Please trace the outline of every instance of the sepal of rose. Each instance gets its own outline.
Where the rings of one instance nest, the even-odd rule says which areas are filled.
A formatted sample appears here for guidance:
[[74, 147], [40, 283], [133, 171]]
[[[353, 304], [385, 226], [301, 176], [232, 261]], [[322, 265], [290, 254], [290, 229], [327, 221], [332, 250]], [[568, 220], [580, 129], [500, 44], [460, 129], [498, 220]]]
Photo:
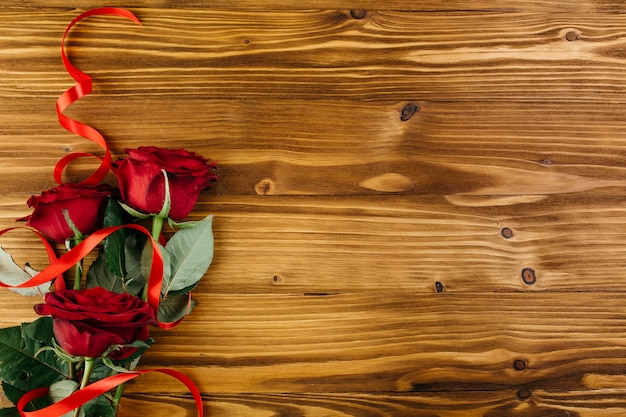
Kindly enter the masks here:
[[[64, 208], [62, 211], [65, 220], [67, 224], [70, 229], [74, 234], [73, 238], [68, 239], [70, 248], [81, 242], [84, 238], [82, 232], [80, 231], [72, 220], [69, 214], [69, 210]], [[66, 247], [68, 244], [66, 242]]]
[[202, 222], [203, 221], [196, 221], [176, 222], [171, 219], [171, 218], [167, 218], [169, 226], [173, 229], [182, 229], [191, 228], [196, 226]]
[[145, 341], [137, 340], [129, 344], [118, 344], [112, 345], [105, 351], [103, 353], [99, 358], [104, 360], [109, 358], [110, 354], [118, 350], [125, 348], [138, 348], [136, 349], [147, 348], [151, 345]]
[[45, 346], [41, 348], [36, 352], [34, 356], [36, 357], [40, 354], [45, 351], [50, 351], [54, 352], [59, 359], [70, 364], [74, 364], [83, 362], [85, 358], [82, 356], [76, 356], [72, 355], [65, 351], [62, 347], [57, 344], [55, 339], [52, 339], [52, 346]]
[[[83, 362], [87, 357], [81, 356], [75, 356], [70, 354], [57, 344], [56, 340], [52, 339], [52, 346], [45, 346], [36, 351], [34, 356], [36, 357], [44, 351], [53, 351], [59, 359], [65, 362], [74, 364]], [[111, 345], [98, 359], [102, 359], [107, 366], [114, 370], [118, 370], [119, 367], [115, 366], [109, 357], [112, 352], [125, 348], [147, 348], [151, 345], [143, 341], [139, 341], [139, 340], [129, 344], [119, 344]], [[107, 362], [111, 364], [110, 366]]]

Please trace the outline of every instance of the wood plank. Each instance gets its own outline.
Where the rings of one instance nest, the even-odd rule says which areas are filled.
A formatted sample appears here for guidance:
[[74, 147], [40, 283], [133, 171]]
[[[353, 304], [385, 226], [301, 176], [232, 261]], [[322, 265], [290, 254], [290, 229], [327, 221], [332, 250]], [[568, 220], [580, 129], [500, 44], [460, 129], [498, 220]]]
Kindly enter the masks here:
[[[380, 292], [406, 290], [431, 293], [439, 290], [458, 293], [481, 291], [620, 291], [624, 289], [626, 238], [626, 210], [621, 197], [584, 194], [571, 196], [486, 198], [389, 196], [385, 198], [231, 197], [206, 195], [191, 220], [211, 213], [215, 215], [216, 254], [210, 270], [199, 288], [200, 292], [235, 293], [301, 293]], [[39, 269], [47, 265], [47, 257], [36, 237], [28, 232], [13, 232], [2, 237], [1, 244], [21, 263], [30, 262]], [[25, 215], [29, 212], [21, 199], [2, 199], [2, 228], [14, 226], [14, 215]]]
[[[176, 97], [116, 98], [99, 95], [87, 98], [71, 107], [68, 114], [99, 129], [108, 139], [115, 155], [123, 156], [123, 149], [145, 145], [185, 147], [218, 161], [220, 180], [210, 195], [384, 195], [395, 194], [528, 195], [598, 191], [609, 194], [626, 186], [624, 167], [626, 163], [626, 114], [610, 103], [582, 103], [575, 105], [557, 102], [452, 103], [415, 101], [374, 102], [290, 100], [216, 100], [199, 97], [188, 98], [182, 105]], [[0, 192], [34, 194], [54, 186], [51, 176], [54, 164], [69, 152], [103, 152], [95, 144], [67, 132], [58, 125], [54, 111], [54, 100], [46, 98], [17, 98], [0, 104], [0, 175], [13, 178], [0, 184]], [[96, 165], [91, 160], [71, 167], [67, 181], [76, 182], [86, 177]], [[411, 117], [406, 120], [411, 104], [419, 108]]]
[[[391, 415], [402, 415], [402, 411], [417, 410], [445, 416], [466, 411], [478, 416], [507, 415], [521, 409], [532, 410], [538, 415], [565, 409], [582, 416], [605, 415], [601, 410], [618, 412], [626, 406], [621, 395], [626, 387], [625, 334], [621, 330], [625, 312], [622, 293], [579, 293], [575, 304], [561, 294], [539, 292], [510, 294], [487, 293], [462, 295], [401, 293], [373, 294], [345, 294], [330, 296], [197, 294], [197, 310], [176, 329], [151, 332], [157, 341], [143, 358], [142, 369], [165, 366], [183, 371], [194, 379], [208, 400], [208, 407], [220, 415], [248, 409], [249, 415], [275, 409], [313, 407], [341, 411], [357, 416], [368, 415], [365, 411], [382, 407]], [[146, 401], [161, 410], [166, 409], [179, 416], [192, 407], [184, 387], [171, 378], [147, 375], [128, 384], [126, 394], [130, 400], [124, 410], [147, 407]], [[0, 302], [0, 318], [10, 317], [15, 306]]]
[[[398, 10], [428, 12], [440, 11], [469, 13], [474, 12], [487, 12], [491, 11], [506, 12], [528, 11], [550, 13], [557, 13], [565, 11], [584, 14], [590, 12], [615, 13], [622, 11], [623, 3], [618, 0], [605, 0], [601, 1], [585, 0], [574, 2], [563, 0], [540, 1], [532, 0], [491, 1], [481, 0], [449, 0], [442, 2], [435, 0], [428, 0], [417, 2], [408, 2], [404, 0], [387, 0], [383, 2], [375, 0], [353, 0], [349, 1], [339, 0], [267, 0], [262, 3], [252, 0], [240, 0], [235, 3], [225, 0], [181, 0], [177, 1], [151, 0], [111, 0], [107, 5], [117, 7], [140, 9], [146, 7], [162, 9], [162, 14], [169, 14], [174, 9], [208, 9], [254, 11], [283, 10], [330, 9], [377, 10]], [[99, 3], [90, 3], [80, 0], [30, 0], [26, 2], [19, 0], [7, 0], [3, 5], [8, 9], [29, 10], [36, 9], [45, 11], [59, 9], [65, 10], [75, 8], [82, 10], [103, 6]]]
[[[142, 9], [137, 12], [145, 25], [141, 28], [121, 19], [97, 17], [81, 23], [72, 33], [68, 50], [78, 67], [94, 75], [110, 94], [118, 96], [207, 95], [213, 98], [236, 99], [268, 98], [303, 99], [402, 100], [527, 101], [546, 100], [624, 102], [625, 88], [622, 55], [622, 29], [626, 22], [625, 14], [593, 13], [467, 13], [378, 11], [369, 13], [366, 19], [354, 19], [347, 10], [293, 11], [268, 11], [172, 10], [165, 14], [159, 9]], [[63, 29], [76, 14], [76, 10], [53, 12], [37, 11], [26, 13], [19, 11], [1, 13], [4, 38], [0, 42], [4, 57], [0, 62], [0, 94], [5, 97], [37, 97], [58, 95], [63, 84], [69, 82], [56, 55]]]
[[[389, 294], [346, 294], [330, 296], [266, 295], [197, 295], [198, 309], [175, 330], [151, 332], [157, 341], [142, 359], [142, 368], [168, 366], [182, 370], [196, 381], [201, 391], [207, 393], [232, 392], [304, 392], [424, 392], [497, 391], [523, 388], [529, 390], [577, 390], [603, 388], [624, 388], [626, 334], [620, 330], [624, 317], [623, 294], [584, 293], [577, 296], [578, 305], [561, 294], [539, 293], [500, 294], [492, 293], [455, 295], [440, 294], [393, 293]], [[171, 378], [149, 375], [129, 384], [127, 392], [184, 393], [186, 388]]]
[[[216, 258], [195, 296], [199, 306], [179, 328], [152, 331], [157, 342], [144, 357], [141, 368], [172, 367], [192, 376], [204, 394], [206, 412], [213, 416], [570, 416], [596, 417], [626, 415], [626, 340], [624, 331], [624, 190], [625, 142], [623, 43], [626, 18], [621, 1], [403, 1], [224, 1], [112, 1], [114, 5], [133, 8], [145, 24], [142, 28], [120, 19], [96, 18], [80, 24], [67, 42], [74, 63], [96, 77], [96, 94], [71, 107], [70, 114], [103, 130], [117, 156], [126, 146], [151, 145], [188, 148], [219, 161], [221, 181], [203, 196], [193, 218], [215, 213]], [[26, 198], [52, 186], [52, 165], [67, 152], [100, 150], [60, 129], [53, 102], [71, 83], [58, 56], [60, 37], [68, 22], [89, 4], [75, 0], [8, 0], [0, 14], [0, 195], [0, 230], [27, 213]], [[193, 405], [184, 387], [170, 378], [151, 375], [129, 383], [121, 415], [194, 415]], [[0, 241], [18, 260], [43, 267], [47, 260], [35, 237], [24, 230], [5, 234]], [[0, 327], [35, 319], [32, 305], [40, 301], [2, 290], [0, 294]], [[77, 180], [89, 171], [90, 163], [74, 165], [67, 179]]]
[[[257, 415], [295, 415], [307, 417], [323, 416], [383, 416], [388, 417], [414, 415], [422, 417], [490, 417], [503, 416], [604, 417], [612, 417], [625, 412], [622, 394], [606, 390], [575, 392], [560, 394], [549, 392], [533, 392], [528, 399], [521, 399], [527, 392], [510, 390], [498, 392], [484, 392], [480, 391], [448, 393], [444, 395], [423, 393], [403, 395], [347, 394], [267, 394], [263, 393], [242, 395], [238, 394], [211, 394], [205, 403], [205, 412], [213, 417], [233, 417]], [[188, 399], [163, 395], [138, 395], [134, 394], [122, 401], [120, 417], [130, 416], [137, 412], [149, 413], [153, 411], [156, 405], [173, 417], [193, 415], [194, 407]]]
[[[151, 331], [156, 342], [142, 358], [141, 369], [168, 367], [179, 370], [192, 377], [203, 393], [379, 393], [506, 391], [517, 390], [558, 392], [626, 388], [626, 334], [621, 330], [626, 311], [622, 293], [578, 293], [575, 303], [561, 293], [520, 293], [424, 294], [405, 292], [331, 295], [229, 294], [220, 295], [197, 292], [197, 309], [176, 329]], [[186, 394], [186, 388], [172, 377], [150, 374], [128, 383], [127, 394]], [[13, 306], [2, 303], [0, 309], [3, 322], [13, 310]]]
[[[353, 393], [349, 394], [270, 394], [266, 393], [240, 394], [210, 394], [205, 402], [205, 413], [213, 417], [227, 417], [261, 415], [296, 415], [305, 417], [326, 416], [351, 416], [356, 417], [385, 416], [456, 417], [541, 416], [566, 417], [614, 417], [626, 412], [622, 392], [613, 390], [591, 390], [560, 393], [535, 391], [526, 399], [527, 391], [510, 390], [495, 392], [476, 391], [447, 393], [419, 393], [403, 395], [384, 395]], [[195, 408], [187, 398], [168, 396], [164, 393], [159, 395], [149, 395], [133, 394], [123, 399], [119, 417], [127, 417], [152, 412], [157, 407], [172, 417], [181, 417], [193, 415]]]
[[[240, 205], [243, 200], [228, 202], [220, 198], [200, 207], [200, 213], [215, 213], [216, 257], [208, 278], [203, 285], [206, 291], [226, 291], [230, 288], [242, 288], [246, 291], [293, 291], [330, 293], [340, 291], [382, 291], [404, 288], [427, 292], [434, 292], [438, 281], [448, 291], [523, 291], [527, 290], [606, 291], [623, 289], [625, 237], [623, 205], [620, 198], [609, 196], [595, 197], [584, 195], [547, 198], [423, 198], [397, 197], [356, 199], [320, 198], [250, 199], [250, 206]], [[525, 272], [535, 276], [534, 284], [528, 286], [523, 279]]]

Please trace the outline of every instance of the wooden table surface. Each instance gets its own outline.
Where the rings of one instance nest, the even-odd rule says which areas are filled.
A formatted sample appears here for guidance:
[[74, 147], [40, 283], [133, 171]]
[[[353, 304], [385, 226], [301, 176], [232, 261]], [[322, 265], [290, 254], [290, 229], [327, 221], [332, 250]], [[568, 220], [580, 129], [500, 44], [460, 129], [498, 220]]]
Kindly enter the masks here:
[[[213, 417], [517, 416], [626, 417], [626, 5], [620, 0], [459, 0], [387, 1], [273, 0], [111, 0], [107, 5], [129, 8], [141, 19], [143, 26], [112, 16], [90, 18], [72, 30], [66, 48], [76, 66], [94, 77], [94, 93], [73, 105], [67, 114], [100, 130], [116, 155], [139, 145], [185, 148], [219, 161], [220, 182], [202, 195], [192, 219], [215, 213], [215, 261], [194, 294], [198, 308], [176, 329], [152, 331], [156, 342], [143, 357], [141, 368], [169, 367], [188, 373], [202, 390], [206, 415]], [[0, 228], [29, 213], [27, 198], [53, 186], [52, 167], [67, 152], [100, 152], [95, 145], [60, 128], [54, 108], [56, 98], [73, 84], [60, 60], [60, 41], [67, 24], [82, 11], [102, 4], [74, 0], [3, 0], [0, 24]], [[128, 384], [120, 416], [194, 416], [194, 404], [184, 386], [170, 378], [146, 375]], [[19, 261], [45, 267], [45, 255], [32, 234], [18, 231], [2, 237], [0, 243]], [[34, 320], [33, 300], [4, 290], [0, 294], [0, 327]], [[89, 160], [72, 166], [67, 181], [81, 179], [94, 165]]]

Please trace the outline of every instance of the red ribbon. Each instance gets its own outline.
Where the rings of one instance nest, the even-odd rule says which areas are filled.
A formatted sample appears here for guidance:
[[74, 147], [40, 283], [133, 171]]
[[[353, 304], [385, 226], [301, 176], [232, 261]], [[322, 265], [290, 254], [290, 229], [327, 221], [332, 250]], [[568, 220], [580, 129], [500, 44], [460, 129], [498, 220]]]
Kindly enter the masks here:
[[96, 15], [114, 15], [129, 19], [141, 25], [139, 19], [128, 10], [110, 7], [90, 9], [76, 17], [68, 26], [64, 34], [61, 49], [62, 61], [67, 71], [77, 83], [58, 98], [56, 104], [56, 110], [60, 124], [69, 131], [96, 143], [104, 149], [105, 153], [103, 158], [84, 152], [71, 154], [64, 157], [56, 164], [54, 171], [54, 179], [59, 184], [63, 184], [62, 177], [63, 171], [73, 160], [87, 156], [99, 158], [101, 163], [96, 172], [80, 183], [87, 184], [97, 184], [103, 179], [111, 168], [111, 154], [105, 139], [97, 130], [85, 124], [65, 116], [63, 112], [74, 102], [92, 92], [92, 77], [76, 68], [70, 61], [65, 52], [65, 40], [68, 34], [75, 24], [88, 17]]
[[18, 402], [17, 409], [22, 417], [54, 417], [61, 416], [97, 397], [139, 376], [152, 372], [159, 372], [174, 377], [184, 384], [190, 391], [195, 401], [199, 417], [203, 417], [203, 407], [201, 394], [196, 386], [191, 379], [182, 373], [171, 369], [155, 369], [151, 370], [136, 371], [128, 373], [121, 373], [96, 381], [82, 389], [73, 393], [69, 396], [43, 409], [29, 412], [23, 410], [30, 402], [48, 394], [49, 388], [41, 388], [33, 390], [24, 395]]
[[[1, 236], [10, 231], [20, 229], [25, 229], [30, 231], [36, 234], [43, 244], [46, 250], [49, 261], [52, 264], [57, 261], [57, 257], [53, 247], [43, 235], [37, 231], [29, 228], [16, 227], [5, 229], [0, 231], [0, 236]], [[66, 285], [62, 274], [58, 274], [57, 276], [54, 276], [47, 281], [50, 281], [56, 278], [55, 285], [56, 290], [62, 290], [66, 289]], [[0, 287], [9, 288], [22, 288], [31, 287], [39, 284], [30, 284], [32, 279], [22, 284], [17, 286], [13, 286], [5, 284], [0, 281]]]
[[[84, 240], [62, 256], [57, 259], [51, 246], [41, 234], [35, 232], [44, 242], [50, 256], [54, 257], [51, 264], [28, 281], [12, 288], [23, 288], [41, 285], [61, 276], [57, 281], [64, 284], [62, 274], [77, 263], [98, 246], [101, 241], [111, 234], [123, 228], [130, 228], [141, 232], [149, 237], [152, 249], [152, 260], [147, 289], [147, 299], [151, 307], [157, 311], [159, 306], [164, 269], [162, 256], [156, 241], [152, 237], [150, 232], [145, 227], [135, 224], [106, 227], [95, 232], [88, 236]], [[26, 393], [19, 401], [17, 407], [22, 417], [58, 417], [74, 409], [124, 383], [140, 375], [154, 371], [164, 373], [177, 378], [187, 386], [196, 401], [198, 416], [203, 417], [202, 400], [199, 391], [192, 381], [183, 374], [177, 371], [168, 369], [155, 369], [114, 375], [95, 382], [54, 404], [43, 409], [32, 412], [23, 411], [24, 407], [31, 401], [47, 394], [49, 388], [40, 388]], [[161, 328], [169, 329], [177, 325], [181, 320], [174, 322], [157, 322]], [[0, 236], [5, 233], [13, 229], [0, 230]], [[0, 283], [4, 287], [13, 287], [4, 283]]]
[[[130, 228], [141, 232], [149, 237], [152, 248], [152, 261], [148, 280], [147, 297], [148, 302], [153, 309], [158, 310], [160, 299], [164, 269], [162, 256], [156, 241], [152, 237], [150, 232], [145, 227], [135, 224], [126, 224], [126, 225], [106, 227], [95, 232], [88, 236], [80, 243], [59, 258], [54, 260], [50, 265], [29, 280], [17, 286], [11, 286], [0, 282], [0, 286], [12, 288], [24, 288], [37, 286], [53, 280], [58, 277], [75, 265], [99, 245], [101, 241], [111, 234], [123, 228]], [[158, 322], [159, 326], [163, 328], [170, 328], [179, 322], [170, 323]], [[46, 238], [35, 232], [44, 242]], [[11, 229], [8, 229], [0, 232], [1, 235]], [[46, 246], [49, 247], [49, 243], [45, 241]]]
[[[110, 7], [89, 10], [76, 17], [68, 26], [64, 34], [61, 51], [63, 63], [67, 71], [77, 83], [58, 98], [56, 108], [60, 124], [69, 131], [97, 143], [104, 149], [105, 154], [102, 158], [86, 152], [74, 153], [62, 158], [55, 166], [54, 178], [57, 183], [62, 184], [62, 174], [66, 167], [76, 159], [89, 156], [100, 160], [100, 167], [81, 184], [97, 184], [103, 179], [111, 168], [111, 154], [105, 139], [96, 129], [68, 117], [62, 114], [71, 104], [92, 92], [92, 77], [79, 70], [71, 63], [65, 52], [65, 40], [72, 27], [85, 18], [96, 15], [115, 15], [129, 19], [141, 25], [137, 17], [128, 10]], [[140, 225], [130, 224], [104, 228], [93, 233], [72, 249], [58, 259], [52, 247], [43, 235], [33, 230], [44, 244], [51, 264], [28, 281], [14, 287], [21, 288], [36, 286], [56, 279], [56, 290], [65, 289], [64, 273], [98, 246], [101, 241], [112, 233], [123, 228], [129, 228], [142, 232], [150, 238], [152, 247], [152, 261], [147, 288], [147, 301], [156, 312], [159, 307], [164, 269], [162, 256], [159, 247], [149, 231]], [[188, 388], [194, 398], [199, 416], [203, 417], [203, 408], [201, 394], [191, 379], [177, 371], [169, 369], [155, 369], [117, 374], [97, 381], [75, 392], [66, 398], [41, 410], [29, 412], [23, 409], [34, 399], [47, 395], [49, 388], [39, 388], [26, 393], [18, 402], [17, 407], [21, 417], [58, 417], [139, 376], [151, 372], [159, 372], [176, 378]], [[157, 322], [161, 328], [172, 328], [181, 321], [171, 323]], [[11, 228], [0, 231], [0, 236], [9, 231], [16, 228]], [[0, 287], [12, 287], [6, 284], [0, 283]]]

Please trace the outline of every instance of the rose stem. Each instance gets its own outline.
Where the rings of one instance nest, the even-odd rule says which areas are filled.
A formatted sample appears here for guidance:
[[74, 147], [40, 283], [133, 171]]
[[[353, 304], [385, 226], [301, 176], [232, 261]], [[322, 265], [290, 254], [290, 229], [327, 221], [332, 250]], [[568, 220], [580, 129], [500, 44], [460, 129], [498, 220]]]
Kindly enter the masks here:
[[75, 276], [73, 288], [75, 290], [80, 290], [83, 271], [83, 260], [80, 260], [76, 265], [75, 272]]
[[[88, 385], [90, 377], [94, 367], [95, 363], [95, 358], [85, 357], [85, 366], [80, 387], [80, 390], [84, 388]], [[81, 408], [79, 405], [74, 411], [74, 417], [79, 417]]]
[[157, 215], [153, 217], [152, 226], [152, 236], [154, 240], [158, 242], [159, 240], [164, 221], [165, 218]]
[[[155, 242], [159, 242], [162, 229], [164, 222], [165, 217], [159, 216], [161, 215], [157, 215], [152, 217], [152, 234], [151, 232], [152, 237]], [[145, 283], [142, 299], [147, 302], [148, 292], [148, 283]]]
[[115, 413], [116, 415], [118, 410], [120, 401], [121, 401], [121, 397], [123, 392], [124, 386], [124, 384], [120, 384], [117, 388], [112, 401], [112, 406]]

